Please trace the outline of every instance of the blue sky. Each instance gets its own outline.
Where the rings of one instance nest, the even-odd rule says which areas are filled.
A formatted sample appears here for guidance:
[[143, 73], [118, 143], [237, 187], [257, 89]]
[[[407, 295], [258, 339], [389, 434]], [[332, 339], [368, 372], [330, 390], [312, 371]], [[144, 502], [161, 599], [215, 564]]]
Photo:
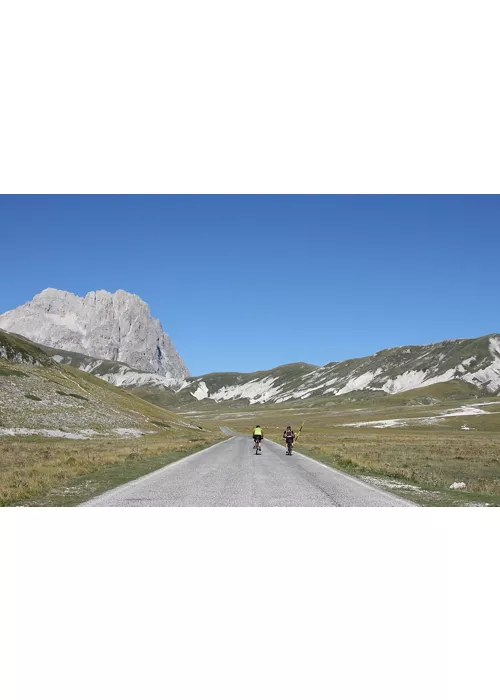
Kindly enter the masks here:
[[472, 337], [500, 331], [500, 196], [239, 196], [0, 196], [0, 314], [25, 302], [46, 287], [56, 287], [82, 295], [95, 289], [124, 289], [142, 296], [160, 320], [194, 375], [214, 371], [253, 371], [300, 360], [317, 364], [367, 355], [388, 346], [430, 343], [447, 338]]

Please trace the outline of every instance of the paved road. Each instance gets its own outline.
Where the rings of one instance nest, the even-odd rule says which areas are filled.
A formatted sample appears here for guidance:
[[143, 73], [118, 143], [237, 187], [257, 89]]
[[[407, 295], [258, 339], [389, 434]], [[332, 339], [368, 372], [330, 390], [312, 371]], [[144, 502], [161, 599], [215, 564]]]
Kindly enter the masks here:
[[139, 479], [112, 490], [83, 504], [88, 507], [111, 506], [352, 506], [412, 506], [412, 503], [370, 486], [354, 478], [325, 466], [307, 457], [295, 453], [286, 457], [284, 448], [265, 440], [261, 455], [254, 455], [252, 439], [241, 436], [235, 436], [228, 440], [170, 465]]

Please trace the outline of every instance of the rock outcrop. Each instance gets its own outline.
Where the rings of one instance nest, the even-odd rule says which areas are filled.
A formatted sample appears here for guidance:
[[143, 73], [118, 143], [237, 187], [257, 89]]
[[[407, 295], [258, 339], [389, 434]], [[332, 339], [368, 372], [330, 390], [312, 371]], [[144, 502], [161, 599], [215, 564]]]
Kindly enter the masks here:
[[178, 381], [183, 379], [190, 373], [168, 335], [163, 331], [160, 321], [152, 317], [148, 305], [140, 297], [122, 290], [112, 293], [102, 290], [89, 293], [83, 298], [69, 292], [53, 289], [47, 289], [35, 296], [33, 300], [13, 310], [0, 315], [0, 328], [24, 336], [34, 342], [53, 347], [86, 354], [93, 357], [123, 362], [133, 367]]

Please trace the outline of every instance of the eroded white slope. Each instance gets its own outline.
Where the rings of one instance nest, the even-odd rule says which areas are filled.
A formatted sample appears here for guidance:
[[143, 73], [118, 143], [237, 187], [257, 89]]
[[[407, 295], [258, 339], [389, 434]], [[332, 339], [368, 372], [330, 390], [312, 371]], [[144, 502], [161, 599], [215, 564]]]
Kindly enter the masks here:
[[177, 380], [169, 377], [163, 377], [153, 373], [139, 372], [126, 368], [121, 368], [119, 371], [103, 374], [95, 373], [102, 379], [116, 386], [125, 388], [130, 387], [171, 387], [177, 384]]
[[[276, 370], [259, 378], [235, 384], [227, 384], [210, 392], [204, 379], [186, 380], [180, 389], [188, 387], [193, 397], [199, 400], [209, 399], [217, 402], [238, 399], [248, 399], [249, 403], [283, 402], [317, 396], [343, 395], [353, 391], [366, 390], [395, 394], [454, 380], [460, 380], [471, 383], [493, 394], [500, 392], [500, 336], [489, 337], [487, 355], [481, 355], [479, 365], [475, 355], [469, 356], [445, 369], [449, 353], [454, 351], [454, 340], [432, 346], [416, 346], [401, 350], [397, 360], [381, 353], [362, 359], [353, 367], [353, 360], [342, 363], [333, 363], [305, 373], [294, 382], [288, 382], [280, 377]], [[428, 361], [430, 365], [420, 369], [405, 369], [411, 363], [425, 365]], [[368, 365], [372, 366], [378, 362], [379, 366], [374, 369], [365, 369]], [[439, 345], [444, 345], [446, 351], [439, 352]], [[475, 363], [477, 368], [474, 372], [470, 369]], [[352, 369], [344, 369], [346, 365]]]
[[484, 385], [490, 393], [496, 393], [500, 391], [500, 336], [494, 336], [490, 338], [489, 348], [493, 361], [489, 366], [474, 373], [468, 373], [464, 374], [463, 379], [472, 383]]

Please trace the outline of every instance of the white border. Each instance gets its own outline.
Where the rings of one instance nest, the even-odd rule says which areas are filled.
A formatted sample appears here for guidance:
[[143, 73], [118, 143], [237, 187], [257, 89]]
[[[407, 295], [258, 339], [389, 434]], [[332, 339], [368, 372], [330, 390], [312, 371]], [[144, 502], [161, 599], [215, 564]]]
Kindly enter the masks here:
[[[0, 193], [35, 192], [483, 193], [500, 192], [500, 144], [498, 3], [488, 0], [466, 3], [447, 0], [356, 2], [197, 2], [90, 0], [83, 5], [54, 0], [21, 0], [3, 5], [0, 17], [2, 85]], [[498, 573], [498, 517], [495, 509], [338, 509], [59, 509], [6, 509], [0, 513], [2, 622], [0, 640], [17, 664], [2, 653], [2, 691], [9, 700], [148, 698], [332, 698], [491, 698], [497, 686]]]
[[388, 0], [286, 2], [282, 0], [256, 0], [252, 5], [221, 0], [178, 3], [146, 0], [140, 5], [116, 0], [89, 0], [83, 7], [59, 0], [23, 0], [3, 6], [0, 25], [0, 59], [3, 64], [0, 192], [14, 193], [499, 193], [500, 119], [497, 66], [500, 62], [498, 35], [499, 6], [492, 0], [479, 0], [474, 4], [445, 0], [422, 0], [419, 4]]

